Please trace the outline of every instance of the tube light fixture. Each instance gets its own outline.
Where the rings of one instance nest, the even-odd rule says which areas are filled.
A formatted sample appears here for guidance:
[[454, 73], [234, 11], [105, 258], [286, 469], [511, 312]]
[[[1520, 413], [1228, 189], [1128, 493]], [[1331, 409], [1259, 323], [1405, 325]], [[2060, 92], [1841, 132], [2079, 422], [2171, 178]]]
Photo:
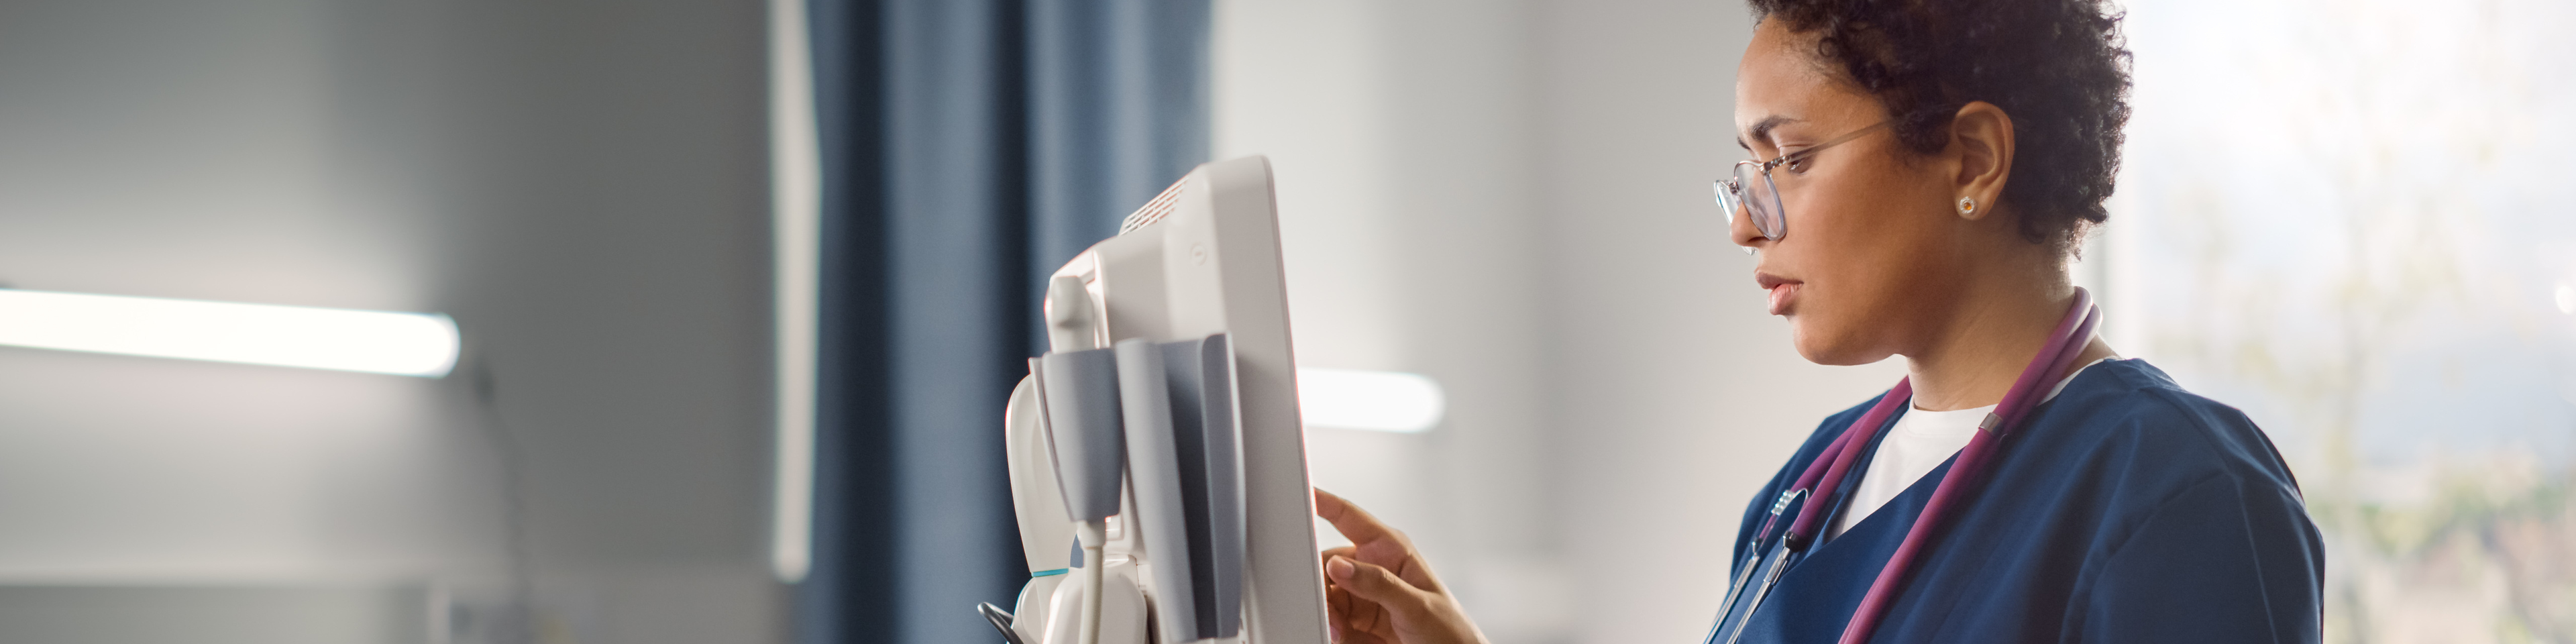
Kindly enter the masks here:
[[1300, 368], [1297, 377], [1300, 405], [1304, 424], [1311, 426], [1413, 433], [1428, 430], [1439, 423], [1445, 412], [1445, 396], [1440, 386], [1428, 377], [1411, 373], [1336, 369]]
[[803, 581], [811, 565], [814, 481], [821, 258], [821, 165], [806, 0], [768, 0], [768, 41], [769, 115], [774, 325], [774, 463], [772, 468], [771, 565], [776, 579], [789, 585]]
[[437, 378], [446, 375], [455, 365], [459, 348], [458, 329], [446, 315], [0, 289], [0, 345], [60, 350], [351, 371]]

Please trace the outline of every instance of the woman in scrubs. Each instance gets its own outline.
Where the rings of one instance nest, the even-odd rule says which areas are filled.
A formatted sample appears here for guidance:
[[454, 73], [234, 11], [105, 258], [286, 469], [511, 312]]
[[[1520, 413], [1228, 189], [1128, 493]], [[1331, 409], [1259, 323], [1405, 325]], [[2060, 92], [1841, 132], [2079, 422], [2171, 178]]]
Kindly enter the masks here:
[[[2313, 642], [2319, 639], [2323, 550], [2291, 474], [2262, 432], [2239, 411], [2181, 389], [2161, 371], [2071, 327], [2085, 298], [2071, 283], [2067, 262], [2089, 226], [2103, 222], [2126, 118], [2127, 50], [2099, 0], [1751, 0], [1759, 24], [1739, 66], [1735, 108], [1739, 141], [1753, 159], [1720, 184], [1734, 242], [1760, 255], [1753, 278], [1807, 360], [1847, 366], [1904, 356], [1910, 376], [1858, 444], [1851, 467], [1798, 504], [1823, 512], [1799, 555], [1758, 559], [1776, 503], [1879, 399], [1828, 417], [1747, 507], [1732, 545], [1736, 567], [1785, 561], [1775, 581], [1729, 570], [1738, 592], [1710, 639], [1721, 642]], [[1342, 643], [1481, 643], [1484, 638], [1404, 537], [1340, 498], [1317, 492], [1318, 511], [1354, 543], [1323, 553], [1332, 626]], [[1880, 580], [1959, 454], [1981, 430], [1998, 432], [1963, 493], [1946, 504], [1894, 582]], [[2016, 400], [2038, 400], [2014, 427], [1979, 430], [2000, 403], [2052, 342], [2066, 346], [2062, 378], [2023, 387]], [[1852, 626], [1874, 584], [1887, 586], [1864, 629]]]

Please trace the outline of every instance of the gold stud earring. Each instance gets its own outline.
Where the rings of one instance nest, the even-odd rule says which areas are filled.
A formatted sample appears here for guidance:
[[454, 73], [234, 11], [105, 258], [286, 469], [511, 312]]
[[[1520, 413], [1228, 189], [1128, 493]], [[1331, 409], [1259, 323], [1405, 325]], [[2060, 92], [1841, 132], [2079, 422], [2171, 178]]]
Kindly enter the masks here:
[[1976, 208], [1976, 204], [1973, 198], [1964, 196], [1959, 199], [1957, 205], [1958, 213], [1963, 216], [1973, 214]]

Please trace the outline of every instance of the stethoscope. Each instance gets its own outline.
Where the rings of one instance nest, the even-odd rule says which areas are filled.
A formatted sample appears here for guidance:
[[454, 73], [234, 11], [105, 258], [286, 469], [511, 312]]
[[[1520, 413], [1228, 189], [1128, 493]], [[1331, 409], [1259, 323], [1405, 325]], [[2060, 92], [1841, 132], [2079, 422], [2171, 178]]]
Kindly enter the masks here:
[[[1962, 448], [1908, 533], [1875, 579], [1838, 640], [1840, 644], [1862, 644], [1871, 636], [1909, 571], [1948, 512], [1973, 493], [2003, 439], [2045, 398], [2044, 393], [2066, 374], [2091, 338], [2101, 316], [2087, 291], [2077, 287], [2074, 303], [2047, 343], [2024, 370], [1996, 408], [1979, 425], [1979, 432]], [[1708, 644], [1734, 644], [1794, 558], [1810, 547], [1848, 471], [1892, 415], [1910, 400], [1910, 381], [1902, 379], [1874, 405], [1824, 449], [1792, 485], [1778, 496], [1763, 524], [1747, 544], [1747, 556], [1727, 594], [1719, 619], [1706, 640]], [[1775, 540], [1772, 536], [1791, 507], [1799, 508]], [[1749, 589], [1752, 595], [1739, 612], [1737, 605]]]

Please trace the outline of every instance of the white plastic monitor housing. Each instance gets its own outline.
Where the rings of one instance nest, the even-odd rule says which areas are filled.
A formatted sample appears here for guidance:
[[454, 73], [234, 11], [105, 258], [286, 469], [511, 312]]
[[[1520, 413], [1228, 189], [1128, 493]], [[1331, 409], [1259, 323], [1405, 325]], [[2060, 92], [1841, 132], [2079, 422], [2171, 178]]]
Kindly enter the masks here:
[[[1300, 418], [1270, 169], [1266, 157], [1255, 156], [1203, 164], [1126, 221], [1120, 234], [1095, 244], [1054, 273], [1053, 278], [1078, 278], [1089, 300], [1067, 308], [1082, 311], [1091, 338], [1053, 334], [1055, 352], [1100, 348], [1131, 339], [1171, 342], [1227, 334], [1235, 359], [1245, 517], [1242, 630], [1237, 636], [1202, 641], [1253, 644], [1322, 644], [1329, 641], [1302, 425]], [[1008, 419], [1015, 504], [1033, 580], [1018, 603], [1023, 637], [1031, 644], [1069, 642], [1036, 631], [1053, 629], [1030, 621], [1040, 613], [1059, 618], [1070, 606], [1054, 606], [1048, 596], [1068, 575], [1044, 576], [1067, 569], [1073, 535], [1049, 460], [1049, 445], [1036, 435], [1036, 397], [1025, 390], [1014, 395]], [[1125, 561], [1121, 541], [1135, 539], [1137, 528], [1112, 529], [1107, 566]], [[1129, 486], [1125, 508], [1133, 510], [1135, 490]], [[1101, 643], [1119, 641], [1104, 627]], [[1115, 583], [1144, 583], [1140, 576]]]

